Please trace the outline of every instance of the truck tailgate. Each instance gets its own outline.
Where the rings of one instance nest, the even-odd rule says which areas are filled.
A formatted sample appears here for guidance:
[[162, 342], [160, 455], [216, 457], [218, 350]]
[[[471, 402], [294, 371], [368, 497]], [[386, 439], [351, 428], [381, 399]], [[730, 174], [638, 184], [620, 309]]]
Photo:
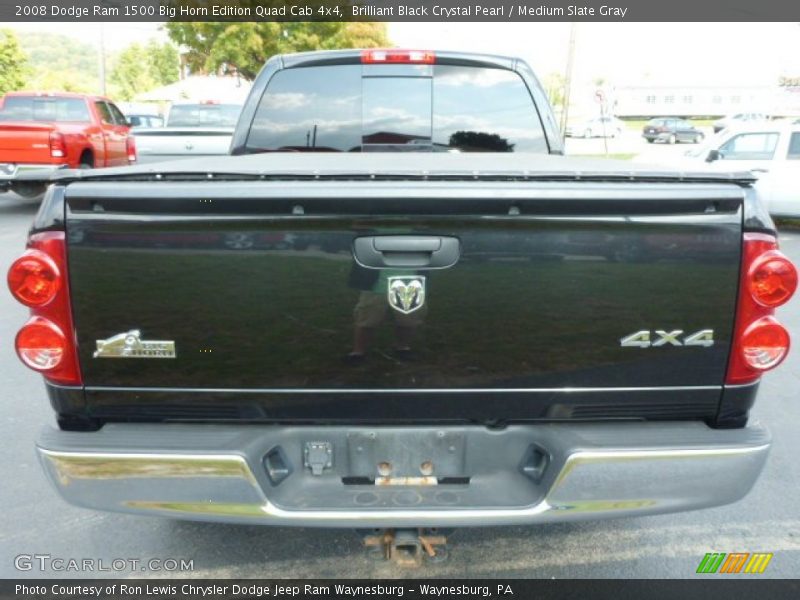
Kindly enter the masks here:
[[20, 122], [0, 122], [0, 162], [29, 163], [47, 163], [51, 161], [49, 141], [50, 132], [54, 130], [54, 126], [46, 123]]
[[[588, 418], [698, 418], [716, 414], [725, 372], [733, 323], [739, 269], [743, 191], [733, 184], [494, 181], [312, 181], [279, 179], [270, 181], [76, 182], [67, 187], [67, 228], [73, 310], [89, 411], [105, 418], [308, 420], [518, 420]], [[458, 240], [455, 262], [430, 269], [402, 250], [383, 268], [371, 268], [353, 256], [356, 239]], [[174, 341], [175, 358], [95, 356], [99, 343], [136, 329], [142, 341]], [[424, 279], [424, 298], [410, 298], [408, 315], [390, 305], [388, 289], [394, 277], [406, 284]], [[364, 360], [348, 356], [359, 342], [367, 349]]]
[[228, 153], [233, 129], [225, 128], [154, 128], [152, 129], [137, 129], [133, 131], [137, 142], [138, 162], [144, 163], [205, 156], [224, 155]]

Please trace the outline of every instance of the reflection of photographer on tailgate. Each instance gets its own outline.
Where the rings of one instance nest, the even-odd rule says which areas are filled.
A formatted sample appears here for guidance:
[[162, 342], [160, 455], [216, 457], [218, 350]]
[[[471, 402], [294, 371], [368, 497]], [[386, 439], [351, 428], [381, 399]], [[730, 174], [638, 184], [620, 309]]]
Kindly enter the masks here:
[[425, 300], [425, 277], [406, 271], [386, 269], [367, 269], [354, 262], [349, 275], [348, 286], [355, 289], [361, 290], [354, 311], [354, 331], [353, 348], [346, 359], [351, 365], [363, 362], [377, 329], [385, 319], [387, 311], [392, 311], [395, 327], [395, 344], [393, 355], [400, 359], [408, 359], [412, 357], [412, 343], [415, 331], [424, 321], [427, 311]]

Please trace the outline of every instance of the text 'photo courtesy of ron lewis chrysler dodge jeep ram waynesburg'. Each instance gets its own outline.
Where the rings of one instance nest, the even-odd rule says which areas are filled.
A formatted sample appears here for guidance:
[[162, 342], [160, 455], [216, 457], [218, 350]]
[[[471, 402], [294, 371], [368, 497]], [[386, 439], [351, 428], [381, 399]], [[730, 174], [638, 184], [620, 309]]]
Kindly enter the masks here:
[[12, 294], [32, 311], [15, 340], [23, 363], [42, 374], [59, 427], [45, 429], [36, 443], [42, 465], [57, 491], [70, 503], [94, 509], [212, 521], [275, 525], [408, 529], [569, 521], [682, 511], [732, 503], [749, 492], [767, 459], [771, 439], [765, 427], [748, 420], [763, 372], [780, 364], [789, 350], [789, 335], [774, 314], [796, 291], [797, 270], [777, 247], [776, 230], [745, 172], [667, 170], [619, 162], [567, 158], [545, 93], [527, 64], [517, 59], [473, 54], [395, 50], [309, 52], [273, 57], [257, 77], [233, 134], [231, 156], [99, 170], [57, 170], [31, 229], [27, 249], [7, 273]]

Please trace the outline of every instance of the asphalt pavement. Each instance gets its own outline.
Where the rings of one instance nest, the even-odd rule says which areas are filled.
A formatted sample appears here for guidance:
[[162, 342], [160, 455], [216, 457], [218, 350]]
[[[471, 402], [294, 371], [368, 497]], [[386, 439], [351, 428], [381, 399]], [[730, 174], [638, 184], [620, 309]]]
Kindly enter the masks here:
[[[39, 571], [34, 555], [91, 561], [95, 568], [110, 567], [114, 559], [130, 560], [172, 559], [193, 561], [193, 569], [179, 575], [197, 577], [504, 577], [571, 578], [691, 578], [706, 552], [774, 552], [774, 557], [763, 577], [796, 577], [800, 570], [800, 495], [796, 494], [800, 473], [800, 349], [795, 349], [781, 368], [765, 377], [753, 416], [769, 426], [775, 442], [766, 469], [748, 497], [733, 505], [688, 513], [573, 524], [462, 529], [450, 538], [450, 557], [446, 562], [410, 572], [369, 558], [355, 533], [346, 530], [298, 529], [196, 523], [94, 512], [66, 505], [45, 480], [34, 454], [34, 441], [41, 427], [55, 422], [39, 375], [23, 367], [13, 351], [13, 337], [26, 319], [27, 310], [15, 302], [4, 287], [0, 294], [0, 438], [4, 450], [0, 476], [0, 577], [165, 576], [165, 571], [126, 568], [118, 572]], [[0, 268], [4, 272], [21, 250], [37, 205], [0, 193]], [[778, 314], [795, 338], [800, 340], [800, 299], [796, 298]], [[800, 265], [800, 232], [780, 235], [784, 251]]]

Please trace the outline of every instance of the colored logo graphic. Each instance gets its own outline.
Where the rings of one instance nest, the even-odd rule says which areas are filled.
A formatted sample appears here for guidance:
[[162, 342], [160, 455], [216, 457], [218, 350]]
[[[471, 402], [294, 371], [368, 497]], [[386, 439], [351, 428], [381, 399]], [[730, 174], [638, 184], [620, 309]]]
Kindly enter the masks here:
[[760, 574], [765, 571], [773, 556], [773, 553], [707, 553], [701, 561], [696, 571], [697, 573], [710, 574], [737, 574], [741, 573], [756, 574]]

